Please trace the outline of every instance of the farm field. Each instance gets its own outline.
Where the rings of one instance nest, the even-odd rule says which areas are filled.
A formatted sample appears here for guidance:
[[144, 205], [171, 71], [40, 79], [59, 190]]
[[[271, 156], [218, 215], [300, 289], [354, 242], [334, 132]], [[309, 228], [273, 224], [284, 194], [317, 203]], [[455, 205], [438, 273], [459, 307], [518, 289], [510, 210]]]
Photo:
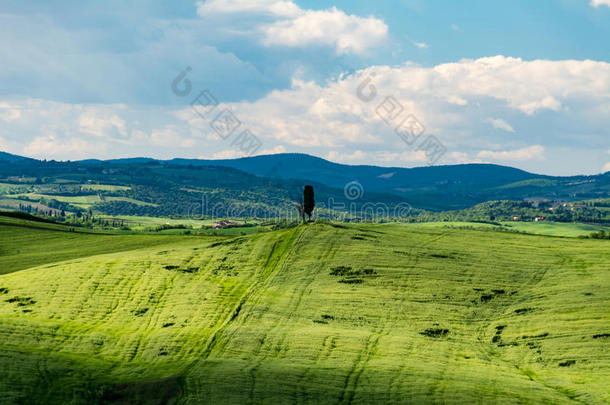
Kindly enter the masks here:
[[145, 202], [126, 197], [120, 197], [106, 196], [103, 200], [97, 195], [75, 196], [67, 196], [51, 195], [35, 193], [25, 193], [23, 194], [17, 194], [7, 195], [7, 197], [17, 199], [25, 197], [27, 198], [38, 199], [42, 198], [51, 199], [71, 204], [83, 208], [88, 208], [103, 201], [122, 201], [131, 203], [137, 205], [155, 206], [155, 204]]
[[465, 229], [447, 229], [425, 225], [390, 225], [318, 223], [243, 236], [109, 235], [62, 232], [56, 225], [4, 221], [0, 231], [0, 309], [0, 402], [5, 403], [275, 403], [369, 404], [374, 403], [606, 403], [610, 401], [610, 261], [607, 241], [549, 237]]

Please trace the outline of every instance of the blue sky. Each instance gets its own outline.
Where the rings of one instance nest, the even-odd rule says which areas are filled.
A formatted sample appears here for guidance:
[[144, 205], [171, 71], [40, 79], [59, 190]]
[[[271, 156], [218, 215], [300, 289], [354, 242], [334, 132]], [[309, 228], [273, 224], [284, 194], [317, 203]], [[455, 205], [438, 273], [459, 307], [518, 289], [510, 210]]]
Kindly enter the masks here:
[[[242, 0], [98, 2], [58, 1], [2, 1], [0, 12], [0, 150], [46, 159], [114, 158], [131, 156], [225, 158], [250, 154], [236, 140], [245, 129], [261, 143], [254, 153], [303, 152], [345, 163], [407, 167], [474, 162], [492, 162], [550, 174], [589, 174], [610, 171], [610, 46], [610, 0], [472, 1], [338, 1]], [[241, 123], [235, 133], [226, 137], [210, 126], [218, 112], [229, 110]], [[194, 97], [206, 88], [220, 103], [210, 116], [203, 117], [190, 107]], [[412, 143], [398, 136], [395, 130], [409, 120], [414, 118], [424, 133]], [[191, 93], [181, 96], [172, 91], [171, 83], [188, 65]], [[427, 139], [437, 139], [446, 153], [433, 159], [422, 143]], [[376, 98], [365, 102], [357, 94], [363, 82], [375, 87]]]

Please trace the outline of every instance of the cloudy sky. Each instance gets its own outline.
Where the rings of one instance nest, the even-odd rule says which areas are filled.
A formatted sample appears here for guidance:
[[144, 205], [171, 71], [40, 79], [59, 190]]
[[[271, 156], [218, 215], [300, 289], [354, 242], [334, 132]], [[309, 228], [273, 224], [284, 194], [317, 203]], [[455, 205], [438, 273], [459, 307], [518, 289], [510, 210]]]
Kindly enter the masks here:
[[[145, 156], [160, 158], [232, 158], [254, 153], [302, 152], [344, 163], [407, 167], [474, 162], [491, 162], [554, 175], [593, 174], [610, 170], [610, 0], [463, 0], [294, 1], [286, 0], [125, 1], [111, 0], [102, 2], [2, 0], [0, 12], [0, 150], [38, 158], [69, 160]], [[432, 138], [445, 153], [432, 160], [425, 143]], [[262, 145], [257, 149], [243, 147], [243, 136], [255, 137]]]

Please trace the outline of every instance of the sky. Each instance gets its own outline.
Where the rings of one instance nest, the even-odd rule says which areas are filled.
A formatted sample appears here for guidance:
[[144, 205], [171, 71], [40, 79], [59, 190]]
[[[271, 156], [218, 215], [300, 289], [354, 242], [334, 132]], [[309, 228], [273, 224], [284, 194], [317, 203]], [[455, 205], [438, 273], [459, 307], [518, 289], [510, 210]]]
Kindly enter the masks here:
[[309, 1], [275, 0], [129, 1], [108, 0], [103, 2], [3, 0], [0, 6], [0, 151], [43, 159], [69, 160], [132, 157], [217, 159], [286, 152], [306, 153], [341, 163], [407, 167], [469, 163], [494, 163], [550, 175], [595, 174], [610, 171], [610, 0], [479, 0]]

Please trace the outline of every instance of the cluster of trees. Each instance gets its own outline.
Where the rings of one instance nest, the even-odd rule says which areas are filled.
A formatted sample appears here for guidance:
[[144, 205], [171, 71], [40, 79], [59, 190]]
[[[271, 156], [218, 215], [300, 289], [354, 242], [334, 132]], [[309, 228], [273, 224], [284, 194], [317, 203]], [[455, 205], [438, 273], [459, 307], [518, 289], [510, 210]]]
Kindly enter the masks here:
[[610, 232], [606, 233], [606, 231], [602, 230], [601, 230], [598, 232], [590, 233], [589, 238], [596, 239], [609, 239], [610, 241]]
[[19, 211], [39, 216], [56, 217], [63, 217], [67, 216], [64, 210], [49, 210], [36, 206], [23, 204], [19, 203]]
[[524, 201], [493, 201], [480, 204], [470, 209], [455, 211], [451, 211], [436, 213], [427, 213], [419, 216], [418, 221], [468, 221], [472, 222], [481, 221], [512, 221], [516, 216], [522, 221], [532, 221], [538, 217], [544, 217], [546, 220], [556, 222], [574, 222], [604, 224], [610, 224], [610, 211], [601, 207], [593, 207], [592, 205], [578, 204], [584, 206], [575, 208], [570, 206], [556, 205], [554, 207], [552, 203], [536, 203]]

